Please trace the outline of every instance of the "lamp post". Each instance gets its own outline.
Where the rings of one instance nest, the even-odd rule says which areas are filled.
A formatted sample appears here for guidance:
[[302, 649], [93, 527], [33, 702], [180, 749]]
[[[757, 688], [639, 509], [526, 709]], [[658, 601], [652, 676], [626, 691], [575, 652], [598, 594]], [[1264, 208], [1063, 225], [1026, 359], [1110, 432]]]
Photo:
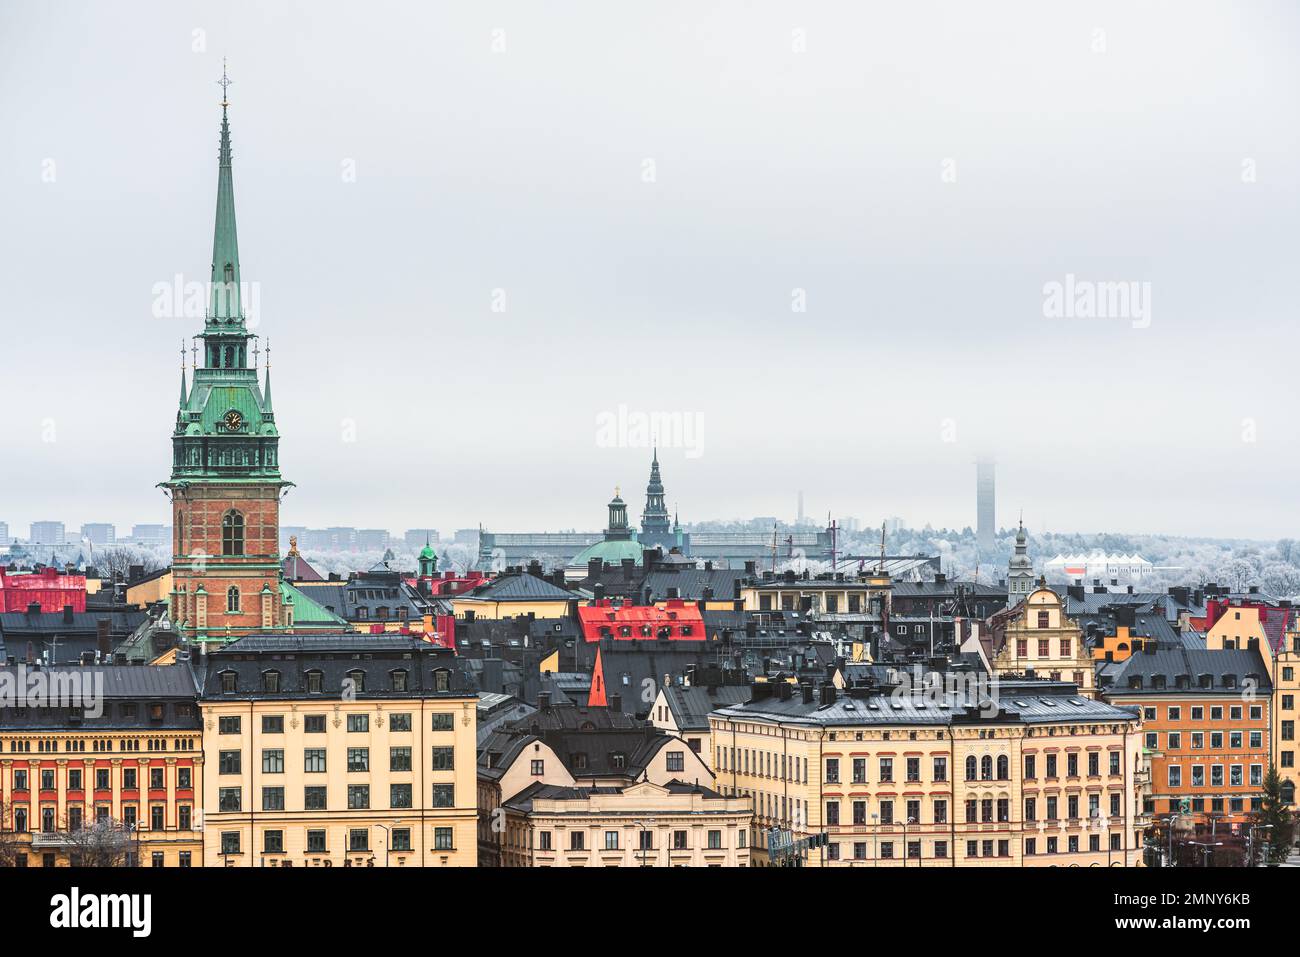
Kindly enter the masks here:
[[647, 843], [644, 836], [654, 833], [650, 829], [653, 822], [637, 820], [633, 823], [640, 828], [639, 835], [641, 867], [647, 867], [646, 859]]
[[1169, 867], [1176, 867], [1176, 862], [1173, 855], [1173, 841], [1174, 825], [1179, 815], [1173, 814], [1166, 819], [1166, 823], [1168, 831], [1168, 851]]
[[391, 846], [391, 827], [402, 823], [401, 819], [396, 819], [388, 826], [376, 822], [374, 826], [379, 828], [385, 832], [385, 868], [389, 866]]
[[873, 867], [877, 867], [879, 858], [878, 851], [878, 839], [879, 817], [879, 813], [872, 813], [873, 827]]
[[1248, 830], [1247, 851], [1247, 866], [1251, 867], [1255, 866], [1254, 861], [1255, 831], [1266, 830], [1273, 829], [1275, 825], [1251, 825]]
[[1223, 842], [1214, 841], [1212, 842], [1200, 842], [1194, 841], [1189, 843], [1193, 846], [1201, 848], [1203, 854], [1204, 866], [1209, 868], [1209, 863], [1213, 848], [1222, 846]]

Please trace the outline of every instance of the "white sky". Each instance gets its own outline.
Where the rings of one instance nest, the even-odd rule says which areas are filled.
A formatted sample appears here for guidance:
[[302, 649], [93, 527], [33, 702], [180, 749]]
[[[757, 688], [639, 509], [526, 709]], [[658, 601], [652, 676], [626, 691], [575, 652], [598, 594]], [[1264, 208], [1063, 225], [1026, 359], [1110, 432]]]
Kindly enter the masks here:
[[[1293, 3], [789, 3], [301, 3], [5, 3], [0, 8], [0, 274], [6, 298], [0, 455], [0, 519], [22, 536], [31, 520], [163, 522], [180, 345], [202, 322], [151, 316], [153, 284], [209, 273], [222, 55], [228, 59], [243, 278], [261, 283], [262, 335], [271, 337], [283, 472], [298, 485], [282, 512], [285, 524], [509, 529], [599, 528], [616, 483], [639, 518], [650, 450], [601, 444], [596, 417], [618, 410], [678, 412], [701, 424], [699, 457], [661, 450], [665, 483], [684, 520], [793, 514], [802, 487], [809, 514], [974, 525], [974, 458], [984, 448], [998, 456], [999, 520], [1052, 529], [1151, 531], [1273, 538], [1297, 530], [1296, 294], [1300, 17]], [[1043, 286], [1071, 273], [1084, 280], [1151, 283], [1150, 327], [1125, 319], [1046, 319]], [[793, 289], [806, 289], [807, 312], [791, 312]], [[505, 290], [506, 312], [492, 312], [493, 289]]]

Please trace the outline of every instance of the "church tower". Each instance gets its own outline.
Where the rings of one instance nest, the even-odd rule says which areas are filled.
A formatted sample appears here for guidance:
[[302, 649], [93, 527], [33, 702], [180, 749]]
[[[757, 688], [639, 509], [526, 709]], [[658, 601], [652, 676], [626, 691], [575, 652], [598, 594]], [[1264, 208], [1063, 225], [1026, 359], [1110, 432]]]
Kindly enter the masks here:
[[1015, 540], [1014, 552], [1009, 561], [1007, 582], [1008, 590], [1008, 607], [1013, 607], [1027, 598], [1037, 588], [1031, 561], [1027, 554], [1027, 537], [1021, 520]]
[[666, 551], [671, 545], [671, 525], [670, 516], [665, 503], [665, 491], [661, 476], [656, 447], [654, 452], [649, 480], [646, 490], [646, 502], [642, 517], [640, 540], [646, 547], [661, 545]]
[[195, 641], [224, 642], [252, 632], [282, 630], [292, 627], [292, 604], [282, 596], [279, 555], [279, 502], [284, 491], [293, 484], [281, 479], [278, 460], [278, 436], [271, 401], [269, 349], [264, 385], [258, 382], [258, 370], [248, 364], [250, 345], [256, 359], [256, 336], [248, 331], [243, 305], [233, 189], [232, 156], [226, 89], [230, 83], [223, 71], [218, 177], [210, 295], [203, 331], [195, 337], [193, 373], [187, 391], [183, 367], [180, 400], [173, 437], [173, 466], [170, 480], [160, 485], [170, 493], [173, 511], [173, 585], [170, 617], [185, 637]]

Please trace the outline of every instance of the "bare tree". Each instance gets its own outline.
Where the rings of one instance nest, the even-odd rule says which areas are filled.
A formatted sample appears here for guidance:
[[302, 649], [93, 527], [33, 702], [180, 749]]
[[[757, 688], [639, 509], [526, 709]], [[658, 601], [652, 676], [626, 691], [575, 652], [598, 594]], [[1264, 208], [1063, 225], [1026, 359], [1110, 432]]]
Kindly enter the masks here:
[[18, 832], [4, 824], [10, 819], [10, 806], [0, 801], [0, 867], [13, 867], [20, 854], [26, 854], [26, 844], [19, 839]]
[[103, 818], [77, 828], [66, 828], [63, 833], [71, 865], [81, 867], [124, 867], [132, 851], [136, 849], [137, 836], [134, 829], [110, 818]]
[[93, 564], [105, 580], [125, 582], [129, 580], [131, 566], [141, 566], [146, 575], [163, 567], [155, 553], [149, 550], [124, 546], [115, 546], [94, 551]]

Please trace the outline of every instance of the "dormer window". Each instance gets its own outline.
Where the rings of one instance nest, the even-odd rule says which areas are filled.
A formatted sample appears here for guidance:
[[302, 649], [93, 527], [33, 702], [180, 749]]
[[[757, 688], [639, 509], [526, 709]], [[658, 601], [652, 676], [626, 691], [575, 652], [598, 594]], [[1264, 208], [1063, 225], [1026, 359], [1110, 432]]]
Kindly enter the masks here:
[[323, 693], [323, 673], [318, 670], [314, 670], [306, 672], [306, 689], [309, 694], [319, 694]]
[[398, 669], [390, 672], [392, 690], [396, 692], [406, 692], [408, 683], [408, 672], [403, 669]]
[[221, 690], [223, 694], [235, 694], [238, 690], [238, 677], [236, 672], [232, 671], [226, 671], [221, 673], [220, 677], [221, 681]]
[[262, 673], [262, 691], [269, 693], [278, 693], [281, 689], [280, 672], [275, 670], [269, 670]]

